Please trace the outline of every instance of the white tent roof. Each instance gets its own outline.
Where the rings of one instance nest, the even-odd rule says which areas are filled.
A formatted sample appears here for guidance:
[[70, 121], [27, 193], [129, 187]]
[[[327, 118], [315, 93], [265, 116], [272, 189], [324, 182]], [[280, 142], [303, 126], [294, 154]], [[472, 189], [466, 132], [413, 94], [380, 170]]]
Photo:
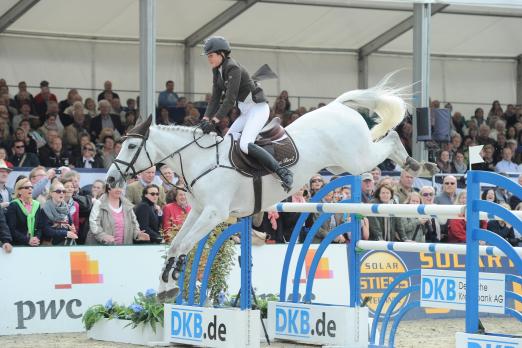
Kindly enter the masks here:
[[[410, 1], [284, 0], [157, 0], [157, 37], [159, 42], [185, 43], [194, 38], [193, 33], [205, 35], [219, 34], [228, 38], [233, 46], [354, 52], [411, 16], [413, 5]], [[40, 0], [2, 0], [0, 4], [0, 26], [5, 34], [37, 35], [94, 39], [139, 40], [139, 0]], [[507, 57], [513, 58], [521, 54], [522, 42], [522, 1], [504, 1], [486, 0], [481, 2], [484, 6], [469, 6], [462, 0], [455, 0], [433, 16], [431, 31], [431, 49], [433, 54], [464, 56]], [[379, 52], [412, 53], [412, 29], [381, 47]], [[20, 10], [19, 17], [7, 26], [11, 8], [24, 5], [30, 8], [26, 11]], [[238, 16], [233, 16], [221, 26], [218, 19], [227, 9]], [[435, 2], [431, 7], [442, 6]]]

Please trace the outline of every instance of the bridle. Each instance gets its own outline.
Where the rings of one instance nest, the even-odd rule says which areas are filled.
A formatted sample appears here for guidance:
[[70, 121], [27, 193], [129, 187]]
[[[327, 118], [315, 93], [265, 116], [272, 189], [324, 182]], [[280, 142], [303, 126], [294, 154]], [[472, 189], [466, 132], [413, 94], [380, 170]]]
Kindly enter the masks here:
[[[149, 135], [149, 131], [144, 135], [133, 133], [128, 134], [121, 138], [122, 142], [129, 138], [139, 138], [141, 141], [137, 149], [130, 162], [128, 162], [115, 158], [113, 162], [123, 179], [124, 178], [128, 177], [131, 172], [134, 177], [151, 167], [169, 158], [173, 158], [176, 154], [179, 156], [182, 177], [186, 185], [186, 187], [176, 185], [169, 180], [160, 172], [164, 180], [170, 185], [182, 191], [192, 193], [191, 188], [197, 180], [211, 171], [217, 168], [224, 168], [235, 169], [231, 167], [219, 164], [218, 149], [218, 145], [224, 140], [222, 139], [209, 146], [203, 146], [198, 143], [198, 140], [205, 136], [204, 134], [196, 138], [196, 127], [193, 133], [193, 140], [183, 146], [155, 163], [152, 160], [146, 146], [146, 141]], [[195, 143], [201, 148], [206, 149], [213, 147], [216, 147], [216, 164], [198, 176], [189, 184], [185, 176], [183, 168], [183, 163], [181, 155], [181, 151]], [[150, 165], [144, 169], [137, 171], [135, 170], [134, 166], [142, 150], [144, 150]], [[126, 166], [128, 167], [123, 171], [119, 164]]]

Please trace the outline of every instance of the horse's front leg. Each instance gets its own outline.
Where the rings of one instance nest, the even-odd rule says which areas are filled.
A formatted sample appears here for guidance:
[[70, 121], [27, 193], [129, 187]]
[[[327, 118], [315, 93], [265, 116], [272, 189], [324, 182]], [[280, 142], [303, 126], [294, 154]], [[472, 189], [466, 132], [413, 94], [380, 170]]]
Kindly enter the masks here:
[[165, 265], [160, 278], [160, 288], [157, 293], [160, 299], [176, 297], [179, 291], [177, 280], [180, 273], [186, 260], [186, 256], [194, 246], [218, 224], [226, 220], [228, 213], [226, 210], [211, 206], [206, 206], [201, 212], [201, 214], [191, 214], [195, 217], [195, 223], [189, 223], [193, 221], [192, 216], [190, 221], [186, 221], [182, 229], [173, 241], [167, 257]]

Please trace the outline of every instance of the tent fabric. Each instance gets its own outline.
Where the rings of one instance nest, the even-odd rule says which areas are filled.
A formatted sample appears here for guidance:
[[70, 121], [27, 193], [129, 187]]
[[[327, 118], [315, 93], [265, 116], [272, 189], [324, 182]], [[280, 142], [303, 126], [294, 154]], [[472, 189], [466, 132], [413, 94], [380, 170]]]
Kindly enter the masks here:
[[[258, 2], [214, 33], [228, 37], [232, 44], [234, 56], [252, 72], [267, 62], [280, 78], [261, 82], [271, 99], [284, 89], [289, 90], [292, 105], [315, 106], [320, 102], [328, 102], [347, 90], [356, 89], [358, 65], [357, 49], [412, 15], [412, 2], [327, 0], [323, 2], [326, 6], [279, 4], [272, 0]], [[99, 93], [105, 80], [111, 80], [122, 98], [136, 97], [139, 84], [139, 0], [108, 1], [104, 0], [44, 0], [36, 4], [0, 35], [0, 62], [3, 68], [1, 74], [11, 86], [22, 80], [35, 87], [45, 78], [60, 98], [65, 97], [68, 88], [79, 87], [84, 98]], [[522, 46], [522, 8], [519, 1], [492, 7], [465, 6], [461, 0], [432, 17], [430, 45], [432, 53], [446, 56], [432, 57], [430, 84], [431, 98], [453, 102], [454, 108], [469, 116], [477, 106], [489, 109], [494, 98], [503, 104], [516, 102], [517, 57]], [[163, 91], [165, 81], [171, 79], [176, 82], [176, 90], [183, 93], [184, 71], [184, 40], [238, 1], [226, 0], [157, 0], [157, 35], [156, 90]], [[412, 84], [411, 67], [412, 33], [410, 29], [369, 57], [369, 85], [373, 85], [391, 70], [404, 69], [397, 76], [397, 83], [404, 85]], [[205, 58], [199, 55], [201, 47], [193, 47], [194, 91], [199, 94], [188, 97], [192, 100], [201, 100], [210, 89], [210, 72]], [[0, 16], [14, 4], [15, 0], [0, 1]], [[482, 15], [467, 15], [443, 12], [452, 10], [458, 13], [468, 10]], [[381, 9], [342, 8], [346, 6], [377, 7]], [[488, 13], [510, 16], [504, 17], [483, 15]]]

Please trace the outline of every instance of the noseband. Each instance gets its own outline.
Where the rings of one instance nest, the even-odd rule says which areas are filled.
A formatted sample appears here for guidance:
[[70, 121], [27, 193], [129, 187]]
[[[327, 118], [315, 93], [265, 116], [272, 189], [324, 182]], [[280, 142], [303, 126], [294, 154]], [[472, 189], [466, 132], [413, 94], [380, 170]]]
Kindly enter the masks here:
[[[122, 178], [126, 178], [132, 170], [132, 176], [136, 177], [135, 176], [154, 165], [153, 161], [152, 161], [146, 146], [146, 141], [148, 137], [148, 131], [145, 136], [140, 134], [129, 134], [121, 138], [124, 142], [128, 138], [137, 138], [141, 139], [141, 141], [136, 152], [135, 153], [130, 162], [127, 162], [116, 158], [113, 162], [116, 167]], [[149, 160], [150, 166], [145, 169], [138, 171], [135, 170], [134, 166], [137, 160], [142, 149], [144, 150], [148, 160]], [[127, 167], [124, 172], [118, 164], [123, 165]]]

